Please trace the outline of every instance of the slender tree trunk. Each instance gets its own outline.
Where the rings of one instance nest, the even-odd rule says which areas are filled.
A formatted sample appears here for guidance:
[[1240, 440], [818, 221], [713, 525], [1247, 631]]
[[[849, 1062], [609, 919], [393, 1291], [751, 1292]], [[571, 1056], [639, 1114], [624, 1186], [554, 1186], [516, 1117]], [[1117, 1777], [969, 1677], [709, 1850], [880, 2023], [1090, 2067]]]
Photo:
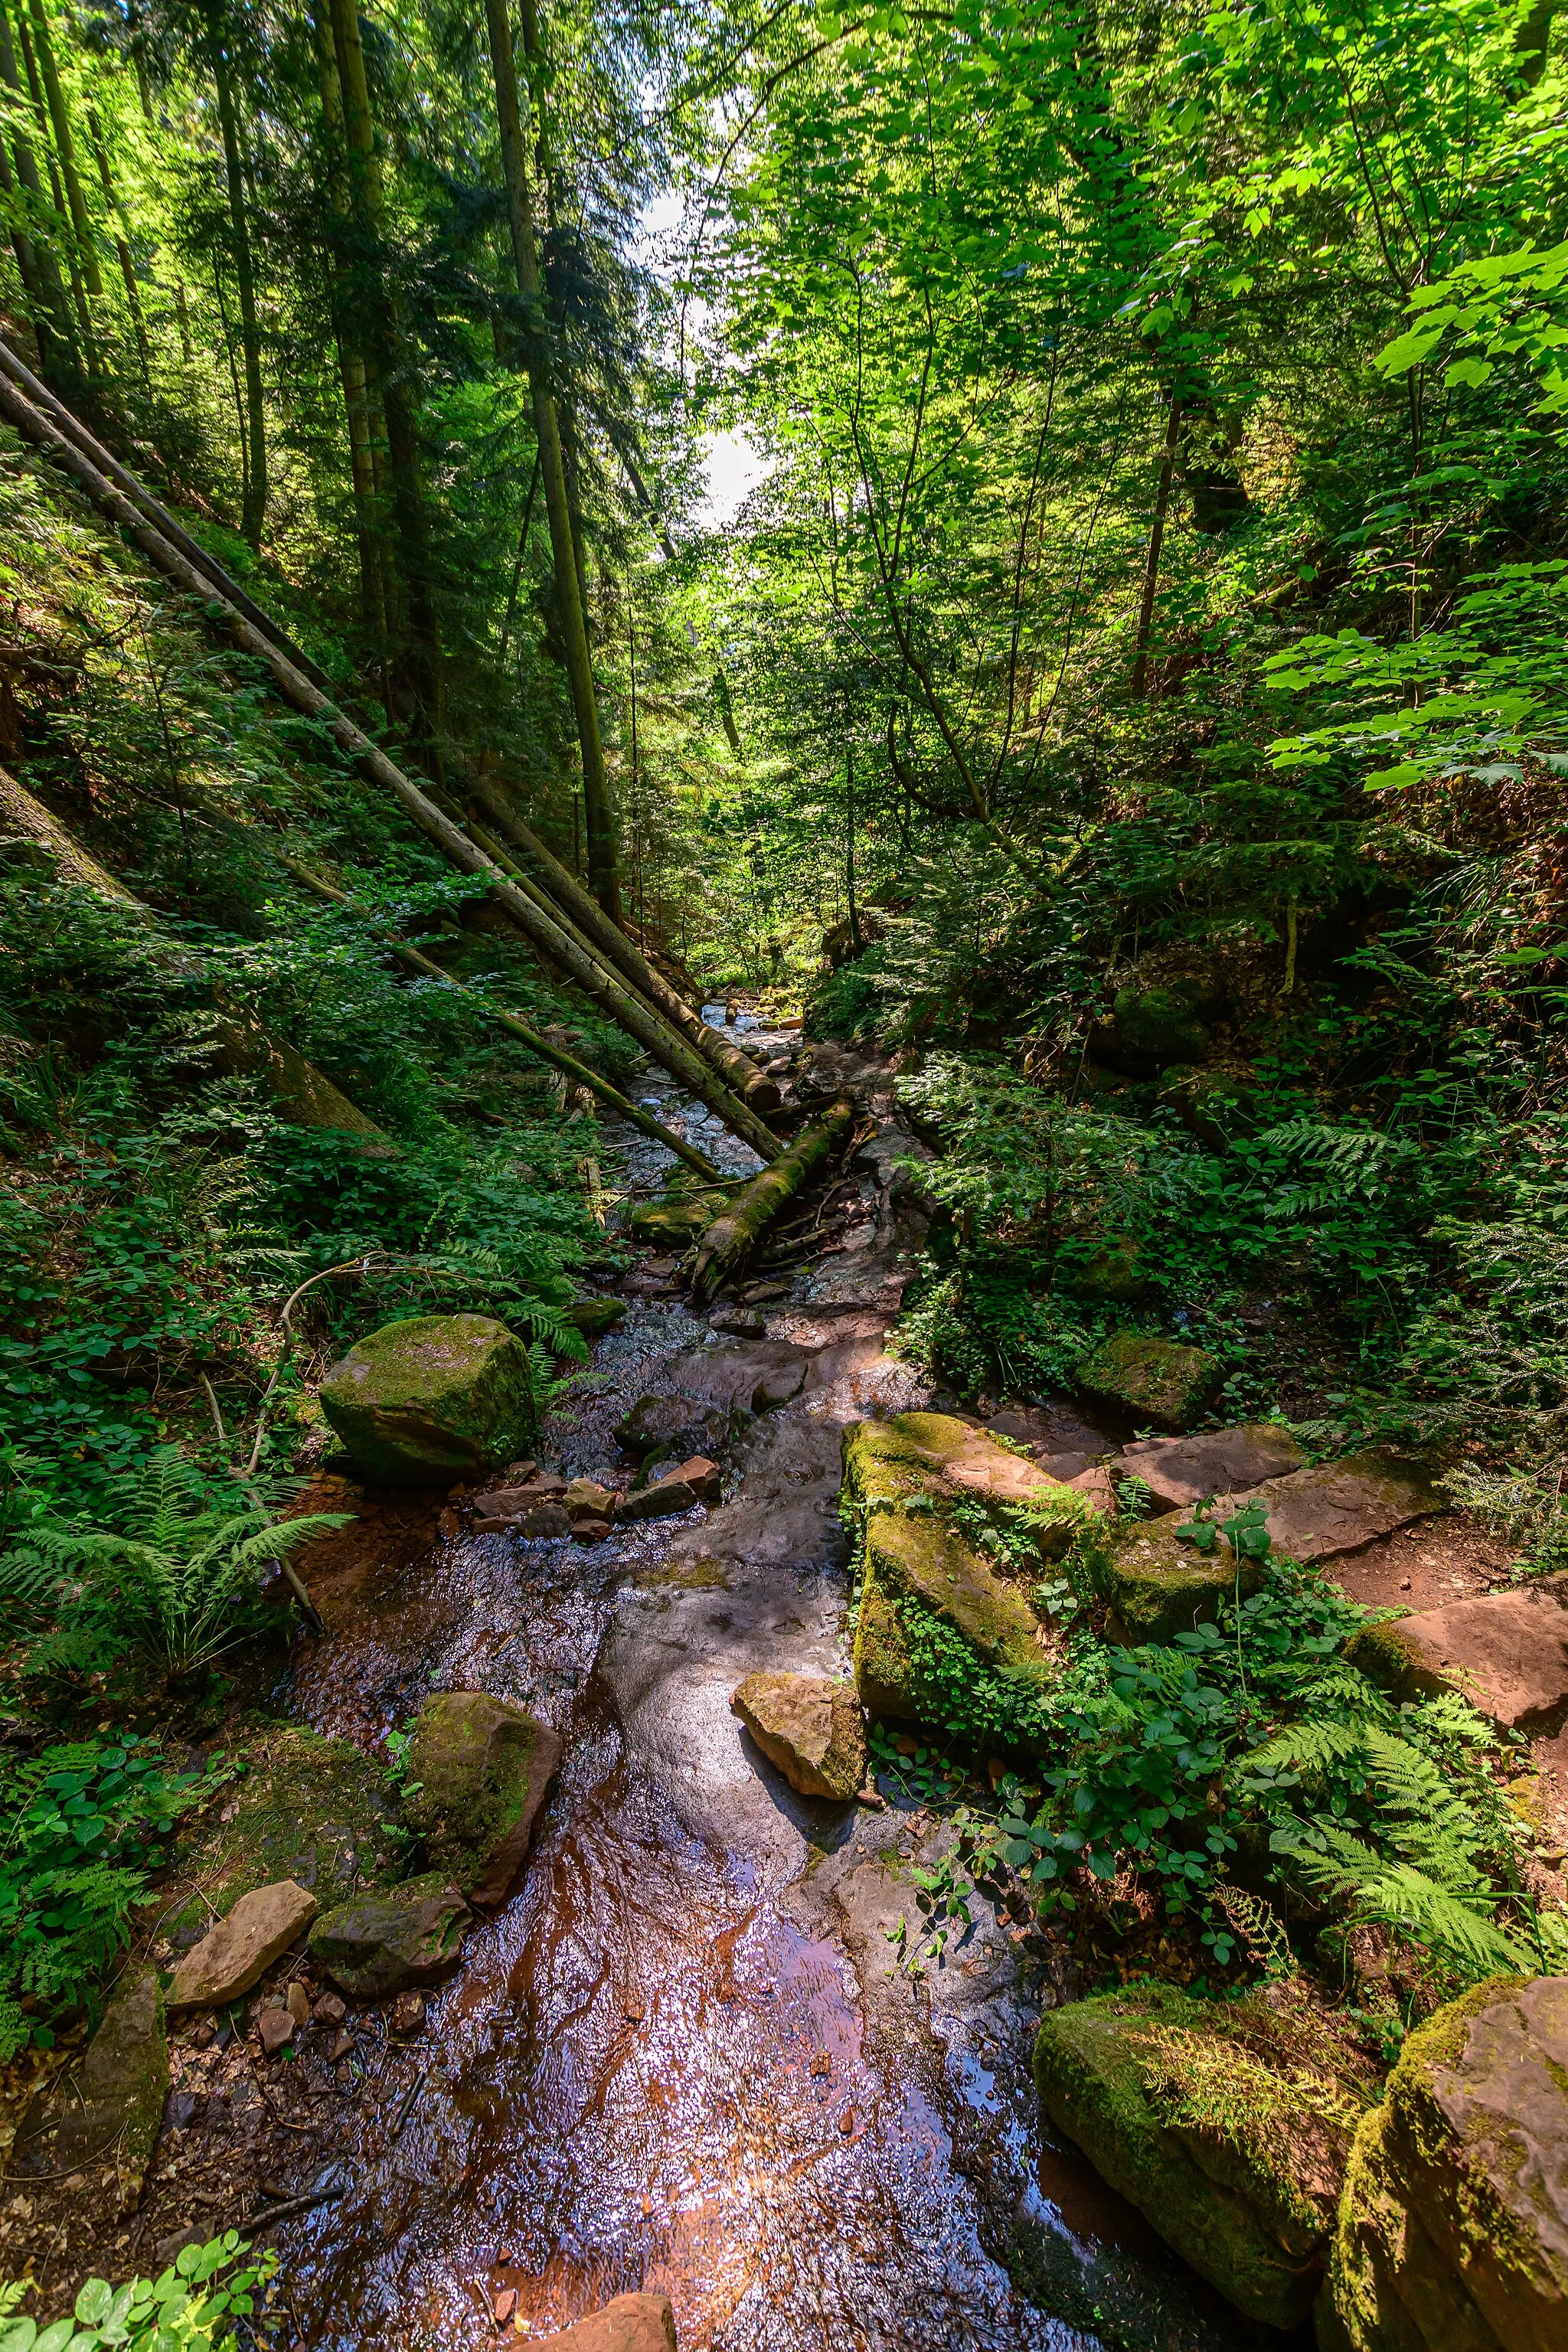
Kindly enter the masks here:
[[122, 277], [144, 383], [151, 389], [151, 363], [150, 350], [133, 265], [126, 236], [124, 210], [114, 187], [106, 145], [95, 113], [89, 109], [87, 117], [89, 131], [105, 197], [121, 226], [114, 240]]
[[[44, 240], [32, 244], [33, 257], [51, 331], [61, 346], [61, 353], [74, 362], [77, 357], [77, 338], [52, 243]], [[52, 211], [62, 233], [67, 227], [57, 199], [52, 205], [42, 190], [32, 142], [18, 130], [12, 135], [17, 181], [40, 218]], [[0, 0], [0, 72], [17, 100], [26, 103], [5, 0]], [[18, 12], [16, 29], [26, 64], [27, 79], [26, 95], [47, 146], [44, 112], [24, 16]], [[40, 358], [48, 362], [40, 344]]]
[[852, 745], [846, 744], [847, 827], [846, 835], [846, 881], [850, 944], [853, 951], [858, 952], [861, 945], [859, 921], [856, 898], [855, 849], [856, 812], [855, 807], [853, 754]]
[[245, 399], [247, 430], [247, 459], [244, 488], [242, 532], [252, 548], [260, 547], [268, 498], [268, 461], [260, 342], [254, 273], [230, 61], [223, 26], [216, 12], [208, 15], [211, 58], [224, 153], [245, 373]]
[[353, 329], [351, 306], [346, 299], [341, 253], [351, 208], [342, 88], [327, 0], [317, 0], [314, 19], [322, 111], [328, 147], [328, 184], [333, 231], [327, 253], [327, 278], [345, 408], [365, 626], [376, 644], [378, 666], [384, 676], [387, 642], [387, 619], [376, 512], [376, 484], [365, 364]]
[[73, 231], [79, 251], [79, 263], [89, 299], [101, 299], [102, 288], [91, 226], [76, 167], [74, 145], [69, 119], [55, 60], [44, 0], [30, 0], [33, 31]]
[[486, 0], [486, 20], [491, 56], [513, 257], [524, 316], [522, 348], [531, 386], [538, 450], [551, 536], [557, 611], [579, 735], [590, 887], [607, 916], [618, 924], [621, 918], [617, 850], [601, 740], [583, 593], [555, 394], [510, 26], [506, 0]]
[[1182, 425], [1182, 405], [1173, 392], [1157, 488], [1155, 509], [1149, 541], [1136, 642], [1131, 692], [1134, 698], [1142, 698], [1146, 691], [1148, 659], [1163, 538]]
[[365, 320], [367, 395], [378, 394], [385, 430], [385, 461], [397, 541], [408, 642], [401, 667], [416, 734], [434, 774], [441, 775], [443, 716], [442, 666], [433, 590], [433, 572], [416, 410], [408, 387], [406, 355], [385, 273], [381, 172], [355, 0], [331, 0], [331, 22], [342, 107], [348, 178], [360, 264], [352, 288]]

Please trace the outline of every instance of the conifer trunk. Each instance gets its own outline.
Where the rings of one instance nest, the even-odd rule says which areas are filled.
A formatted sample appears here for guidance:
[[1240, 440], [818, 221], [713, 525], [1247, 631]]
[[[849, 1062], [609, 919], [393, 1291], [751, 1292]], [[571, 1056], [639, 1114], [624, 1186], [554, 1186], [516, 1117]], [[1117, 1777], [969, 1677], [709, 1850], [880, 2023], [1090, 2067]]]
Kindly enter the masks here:
[[56, 62], [43, 0], [30, 0], [33, 33], [60, 172], [63, 178], [70, 223], [76, 241], [83, 283], [89, 301], [101, 299], [102, 288], [91, 226], [76, 167], [74, 141]]
[[246, 478], [244, 486], [242, 531], [249, 546], [259, 550], [268, 498], [267, 441], [256, 289], [230, 63], [223, 29], [216, 12], [209, 17], [211, 62], [216, 95], [232, 236], [232, 249], [239, 306], [247, 428]]
[[609, 801], [587, 632], [583, 578], [576, 545], [555, 393], [510, 17], [506, 0], [485, 0], [513, 257], [524, 318], [522, 347], [529, 379], [552, 546], [556, 606], [579, 735], [590, 887], [606, 917], [618, 926], [622, 918], [616, 833]]

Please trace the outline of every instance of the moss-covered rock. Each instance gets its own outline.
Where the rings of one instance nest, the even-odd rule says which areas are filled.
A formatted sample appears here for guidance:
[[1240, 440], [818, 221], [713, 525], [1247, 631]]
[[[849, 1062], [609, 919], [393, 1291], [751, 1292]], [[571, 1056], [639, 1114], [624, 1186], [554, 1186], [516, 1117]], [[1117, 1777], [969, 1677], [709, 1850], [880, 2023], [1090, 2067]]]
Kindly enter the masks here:
[[329, 1372], [320, 1389], [321, 1404], [330, 1424], [360, 1469], [373, 1479], [405, 1484], [442, 1481], [498, 1467], [520, 1453], [532, 1413], [525, 1353], [514, 1335], [492, 1318], [467, 1315], [405, 1318], [361, 1339]]
[[594, 1297], [574, 1302], [563, 1310], [564, 1319], [571, 1324], [591, 1343], [625, 1318], [628, 1304], [625, 1299]]
[[1498, 1978], [1470, 1990], [1409, 2037], [1388, 2083], [1385, 2107], [1359, 2132], [1339, 2216], [1330, 2279], [1319, 2316], [1320, 2340], [1335, 2352], [1381, 2352], [1389, 2345], [1435, 2352], [1545, 2352], [1568, 2341], [1568, 1978]]
[[159, 2134], [168, 2086], [168, 2054], [163, 2000], [154, 1969], [131, 1966], [115, 1985], [80, 2062], [68, 2067], [24, 2118], [16, 2147], [22, 2153], [22, 2171], [51, 2178], [108, 2161], [113, 2166], [121, 2210], [138, 2203]]
[[[955, 1416], [910, 1413], [851, 1425], [845, 1437], [845, 1496], [862, 1531], [862, 1567], [855, 1658], [856, 1684], [863, 1704], [875, 1715], [943, 1727], [965, 1720], [965, 1697], [990, 1678], [984, 1717], [987, 1736], [1005, 1747], [1016, 1717], [1015, 1745], [1028, 1744], [1022, 1722], [1031, 1701], [1049, 1689], [1055, 1672], [1032, 1591], [1040, 1566], [1068, 1559], [1081, 1586], [1100, 1574], [1106, 1525], [1089, 1497], [1047, 1477], [1034, 1464]], [[987, 1550], [989, 1529], [973, 1525], [973, 1506], [1024, 1543]]]
[[1248, 2317], [1284, 2329], [1307, 2316], [1324, 2267], [1352, 2135], [1371, 2098], [1370, 2067], [1325, 2017], [1283, 1989], [1235, 2002], [1207, 2002], [1152, 1984], [1072, 2003], [1047, 2014], [1036, 2041], [1035, 2080], [1044, 2108], [1115, 2189], [1136, 2204], [1168, 2243]]
[[1149, 1276], [1142, 1252], [1135, 1236], [1123, 1234], [1078, 1254], [1064, 1252], [1058, 1256], [1056, 1279], [1058, 1287], [1070, 1296], [1095, 1302], [1131, 1305], [1143, 1297], [1149, 1289]]
[[1253, 1073], [1244, 1066], [1218, 1062], [1202, 1068], [1178, 1064], [1165, 1068], [1159, 1085], [1158, 1102], [1173, 1111], [1187, 1129], [1213, 1150], [1221, 1150], [1256, 1127], [1257, 1080]]
[[403, 1883], [384, 1893], [363, 1895], [319, 1916], [310, 1933], [310, 1953], [318, 1967], [353, 1999], [381, 2000], [407, 1989], [425, 1989], [439, 1981], [459, 1964], [470, 1913], [467, 1904], [439, 1872]]
[[716, 1194], [707, 1199], [676, 1194], [637, 1205], [628, 1219], [628, 1231], [637, 1243], [679, 1254], [700, 1238], [723, 1205], [721, 1197]]
[[1215, 1622], [1223, 1601], [1249, 1596], [1261, 1588], [1264, 1573], [1261, 1563], [1247, 1559], [1238, 1565], [1223, 1539], [1210, 1554], [1176, 1541], [1173, 1529], [1189, 1522], [1189, 1513], [1174, 1512], [1162, 1518], [1124, 1528], [1116, 1538], [1103, 1586], [1121, 1635], [1130, 1643], [1167, 1643], [1201, 1622]]
[[1179, 1433], [1192, 1428], [1217, 1393], [1225, 1373], [1219, 1360], [1205, 1350], [1128, 1330], [1111, 1335], [1076, 1368], [1076, 1383], [1086, 1394], [1115, 1403], [1142, 1421]]
[[182, 1874], [201, 1882], [202, 1893], [189, 1895], [169, 1916], [163, 1930], [178, 1952], [191, 1948], [205, 1936], [215, 1915], [225, 1917], [244, 1894], [289, 1879], [315, 1895], [322, 1909], [394, 1881], [403, 1862], [397, 1803], [378, 1764], [347, 1742], [323, 1738], [300, 1727], [272, 1734], [248, 1752], [248, 1770], [229, 1799], [230, 1819], [208, 1814], [182, 1852]]
[[1196, 972], [1155, 979], [1134, 974], [1115, 992], [1110, 1019], [1097, 1026], [1090, 1044], [1097, 1059], [1136, 1076], [1152, 1076], [1173, 1066], [1195, 1064], [1205, 1058], [1213, 1043], [1212, 1020], [1223, 1003], [1223, 992], [1215, 973]]
[[503, 1901], [531, 1842], [534, 1824], [563, 1749], [558, 1735], [511, 1703], [479, 1692], [438, 1692], [426, 1700], [416, 1720], [408, 1750], [407, 1819], [423, 1835], [435, 1868], [448, 1874], [468, 1901], [490, 1908]]

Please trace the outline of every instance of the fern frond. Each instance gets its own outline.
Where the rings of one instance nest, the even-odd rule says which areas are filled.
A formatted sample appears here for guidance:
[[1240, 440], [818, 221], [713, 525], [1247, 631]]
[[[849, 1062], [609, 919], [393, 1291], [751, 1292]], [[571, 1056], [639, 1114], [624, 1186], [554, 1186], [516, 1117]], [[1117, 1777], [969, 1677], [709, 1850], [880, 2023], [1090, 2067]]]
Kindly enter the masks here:
[[1367, 1727], [1324, 1719], [1293, 1725], [1241, 1759], [1244, 1769], [1268, 1770], [1283, 1768], [1300, 1769], [1317, 1769], [1363, 1752], [1367, 1737]]

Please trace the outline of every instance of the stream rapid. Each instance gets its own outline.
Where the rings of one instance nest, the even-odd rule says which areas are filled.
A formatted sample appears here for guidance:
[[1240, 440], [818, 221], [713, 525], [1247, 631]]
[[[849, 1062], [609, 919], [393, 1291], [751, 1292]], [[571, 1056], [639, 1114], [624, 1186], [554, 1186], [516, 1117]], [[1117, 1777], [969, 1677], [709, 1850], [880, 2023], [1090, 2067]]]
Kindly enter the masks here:
[[[726, 1454], [720, 1505], [618, 1529], [598, 1546], [464, 1531], [457, 1514], [397, 1544], [334, 1602], [328, 1638], [298, 1652], [280, 1697], [316, 1729], [374, 1748], [437, 1688], [479, 1688], [521, 1704], [561, 1732], [566, 1750], [529, 1861], [509, 1902], [471, 1933], [461, 1969], [432, 2000], [422, 2041], [382, 2045], [335, 2127], [344, 2194], [277, 2231], [298, 2338], [313, 2347], [472, 2347], [544, 2336], [630, 2288], [669, 2293], [684, 2352], [1079, 2352], [1098, 2345], [1217, 2352], [1253, 2339], [1072, 2152], [1045, 2140], [1027, 2069], [1033, 2026], [1059, 1987], [984, 1898], [918, 1975], [900, 1966], [898, 1920], [921, 1927], [911, 1872], [938, 1861], [952, 1835], [914, 1793], [886, 1775], [884, 1810], [803, 1801], [749, 1742], [728, 1706], [733, 1686], [754, 1668], [848, 1672], [848, 1547], [836, 1508], [843, 1429], [852, 1419], [929, 1402], [919, 1375], [883, 1352], [882, 1335], [921, 1223], [889, 1145], [910, 1148], [876, 1065], [849, 1070], [876, 1132], [855, 1160], [865, 1213], [836, 1255], [796, 1276], [759, 1341], [718, 1335], [673, 1296], [637, 1298], [542, 1436], [541, 1453], [569, 1475], [616, 1461], [615, 1423], [664, 1379], [741, 1402], [783, 1351], [782, 1401], [752, 1417]], [[751, 1155], [662, 1080], [643, 1095], [738, 1173]], [[605, 1178], [623, 1191], [659, 1189], [670, 1155], [623, 1130]]]

